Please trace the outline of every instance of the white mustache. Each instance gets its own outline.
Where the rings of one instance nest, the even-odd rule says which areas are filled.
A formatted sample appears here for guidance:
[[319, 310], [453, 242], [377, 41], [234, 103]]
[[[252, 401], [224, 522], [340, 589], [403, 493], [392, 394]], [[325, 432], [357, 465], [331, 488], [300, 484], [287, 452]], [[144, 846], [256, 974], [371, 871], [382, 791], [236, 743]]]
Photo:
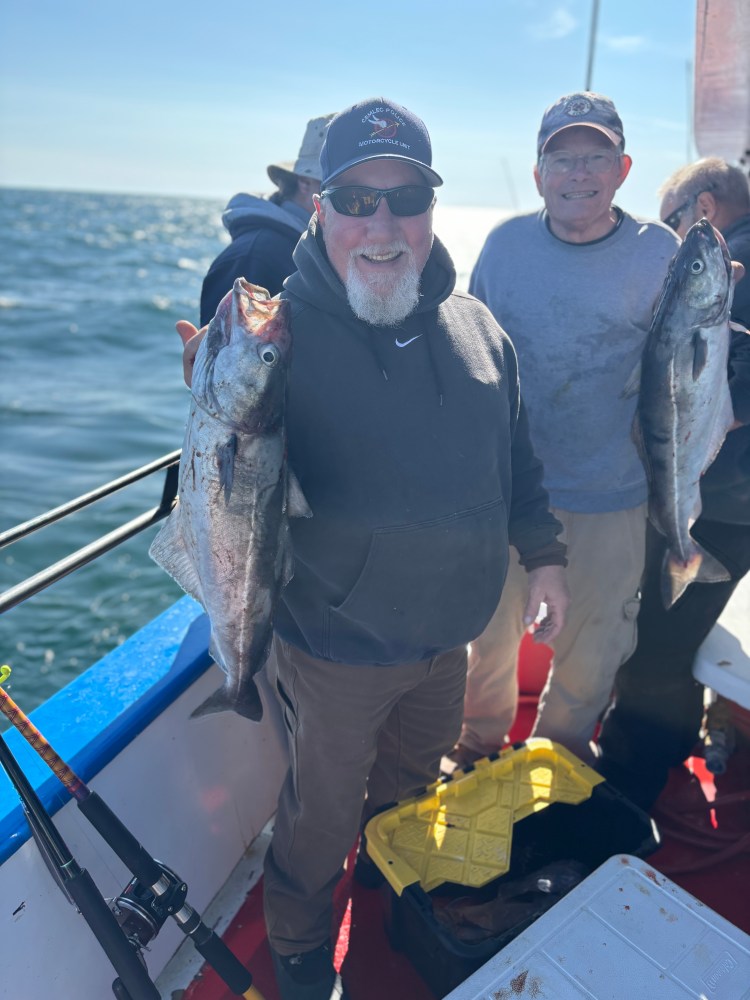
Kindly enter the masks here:
[[403, 241], [395, 241], [390, 244], [384, 245], [366, 245], [350, 250], [349, 254], [350, 260], [354, 260], [359, 256], [375, 256], [393, 253], [393, 254], [402, 253], [412, 256], [412, 249]]

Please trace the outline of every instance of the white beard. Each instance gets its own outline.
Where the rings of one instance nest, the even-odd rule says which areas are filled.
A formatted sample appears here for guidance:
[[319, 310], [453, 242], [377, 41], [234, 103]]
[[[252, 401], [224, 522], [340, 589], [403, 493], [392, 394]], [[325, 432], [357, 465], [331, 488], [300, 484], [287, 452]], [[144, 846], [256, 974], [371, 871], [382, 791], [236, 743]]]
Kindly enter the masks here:
[[[399, 241], [387, 247], [365, 247], [351, 252], [345, 285], [348, 302], [353, 312], [360, 320], [375, 326], [396, 327], [417, 308], [419, 297], [420, 275], [414, 263], [414, 256], [408, 245]], [[397, 276], [388, 273], [372, 274], [364, 278], [355, 267], [355, 259], [362, 254], [381, 254], [385, 252], [402, 252], [408, 259], [407, 269]]]

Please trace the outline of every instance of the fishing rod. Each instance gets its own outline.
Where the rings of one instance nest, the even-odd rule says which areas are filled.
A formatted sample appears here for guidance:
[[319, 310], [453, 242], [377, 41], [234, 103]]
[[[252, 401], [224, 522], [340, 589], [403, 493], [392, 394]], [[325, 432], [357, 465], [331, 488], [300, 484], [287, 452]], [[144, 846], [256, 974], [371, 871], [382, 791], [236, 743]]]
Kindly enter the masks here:
[[[8, 667], [0, 667], [0, 710], [51, 769], [74, 799], [78, 808], [99, 833], [134, 876], [120, 896], [113, 903], [132, 942], [142, 949], [155, 936], [170, 915], [234, 995], [251, 1000], [264, 1000], [252, 983], [252, 976], [226, 944], [203, 921], [200, 915], [187, 902], [187, 885], [170, 869], [151, 856], [98, 794], [90, 789], [57, 753], [2, 686], [10, 671]], [[132, 993], [126, 982], [128, 993], [117, 996], [132, 996], [132, 1000], [158, 998], [158, 993]], [[40, 802], [41, 816], [34, 816], [44, 826], [44, 818], [53, 825]], [[104, 903], [110, 917], [116, 918]]]
[[140, 957], [88, 872], [79, 866], [17, 762], [2, 736], [0, 736], [0, 763], [20, 797], [26, 818], [44, 859], [58, 884], [68, 899], [79, 909], [119, 976], [113, 984], [113, 993], [123, 1000], [159, 1000], [159, 995], [145, 968]]

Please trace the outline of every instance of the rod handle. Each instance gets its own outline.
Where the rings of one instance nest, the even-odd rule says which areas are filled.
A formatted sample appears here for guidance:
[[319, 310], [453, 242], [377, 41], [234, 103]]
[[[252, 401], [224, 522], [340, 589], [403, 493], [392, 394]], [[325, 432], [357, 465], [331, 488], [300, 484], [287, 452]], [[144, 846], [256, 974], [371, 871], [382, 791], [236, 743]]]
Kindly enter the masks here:
[[251, 974], [218, 935], [199, 920], [198, 925], [189, 933], [196, 948], [232, 992], [236, 996], [258, 999], [261, 995], [252, 986], [253, 979]]

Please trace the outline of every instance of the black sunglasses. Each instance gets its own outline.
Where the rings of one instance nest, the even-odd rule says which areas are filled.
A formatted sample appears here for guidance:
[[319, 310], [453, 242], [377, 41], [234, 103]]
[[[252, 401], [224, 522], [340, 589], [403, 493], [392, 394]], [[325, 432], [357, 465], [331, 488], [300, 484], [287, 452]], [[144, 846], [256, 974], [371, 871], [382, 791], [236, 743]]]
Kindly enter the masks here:
[[695, 203], [702, 193], [707, 193], [714, 190], [715, 185], [711, 185], [695, 194], [676, 208], [666, 218], [662, 220], [664, 224], [676, 231], [679, 227], [683, 216], [685, 212], [691, 205]]
[[382, 198], [386, 198], [390, 212], [394, 215], [403, 217], [416, 216], [425, 213], [433, 202], [434, 192], [431, 187], [420, 185], [407, 185], [384, 189], [355, 185], [348, 185], [326, 189], [321, 192], [321, 197], [328, 197], [337, 213], [348, 216], [373, 216]]

